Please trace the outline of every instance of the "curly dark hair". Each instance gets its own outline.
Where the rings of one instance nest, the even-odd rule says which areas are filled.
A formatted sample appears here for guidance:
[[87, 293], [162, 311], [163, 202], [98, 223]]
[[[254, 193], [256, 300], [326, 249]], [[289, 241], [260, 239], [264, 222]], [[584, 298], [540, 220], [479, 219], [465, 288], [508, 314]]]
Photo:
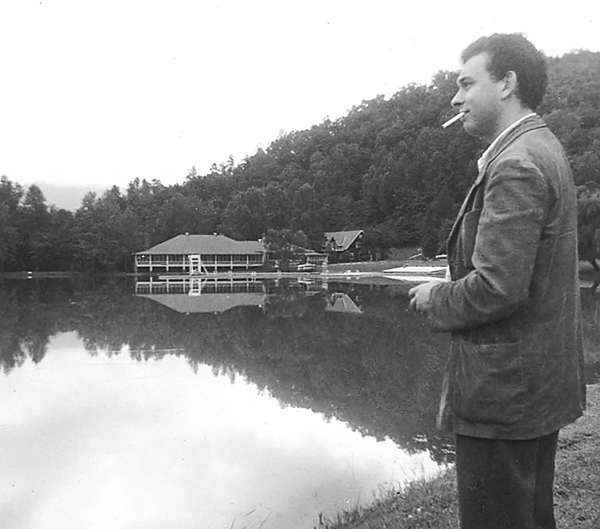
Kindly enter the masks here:
[[517, 80], [517, 94], [524, 106], [534, 110], [541, 104], [548, 82], [547, 65], [546, 56], [521, 34], [496, 34], [479, 38], [465, 49], [461, 56], [463, 64], [471, 58], [482, 53], [487, 53], [489, 57], [487, 68], [489, 72], [495, 80], [503, 79], [509, 71], [515, 72]]

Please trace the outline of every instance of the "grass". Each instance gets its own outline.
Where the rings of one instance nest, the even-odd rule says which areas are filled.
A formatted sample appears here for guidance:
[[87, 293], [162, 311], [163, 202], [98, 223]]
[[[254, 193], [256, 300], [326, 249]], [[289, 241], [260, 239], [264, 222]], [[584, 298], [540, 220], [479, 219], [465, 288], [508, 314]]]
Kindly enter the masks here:
[[456, 492], [453, 469], [430, 481], [418, 481], [412, 484], [401, 492], [390, 490], [378, 499], [370, 506], [338, 514], [335, 520], [322, 520], [317, 529], [410, 529], [431, 528], [458, 529], [456, 502]]
[[557, 456], [557, 473], [555, 491], [557, 522], [560, 527], [568, 528], [595, 529], [600, 527], [600, 386], [588, 386], [588, 408], [583, 418], [563, 430], [559, 440], [559, 450]]
[[[588, 386], [588, 408], [583, 418], [561, 430], [556, 461], [555, 496], [555, 509], [558, 528], [597, 529], [600, 525], [600, 386]], [[388, 491], [371, 506], [338, 514], [335, 520], [321, 520], [317, 529], [458, 529], [455, 477], [455, 472], [451, 469], [433, 480], [415, 482], [402, 491]]]

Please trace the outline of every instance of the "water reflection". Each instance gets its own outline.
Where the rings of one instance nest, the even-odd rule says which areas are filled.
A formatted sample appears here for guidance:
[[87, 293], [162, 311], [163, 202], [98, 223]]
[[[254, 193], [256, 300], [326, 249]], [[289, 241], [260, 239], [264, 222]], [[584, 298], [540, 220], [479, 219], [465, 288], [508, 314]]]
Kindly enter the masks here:
[[425, 452], [409, 455], [392, 442], [362, 436], [342, 422], [305, 409], [287, 406], [242, 378], [216, 374], [210, 366], [198, 364], [193, 373], [183, 359], [172, 355], [139, 363], [126, 353], [108, 355], [101, 351], [90, 358], [74, 332], [51, 338], [44, 362], [25, 361], [19, 369], [3, 377], [0, 386], [0, 452], [0, 489], [3, 497], [0, 519], [2, 527], [122, 528], [143, 527], [215, 527], [313, 528], [319, 511], [330, 514], [369, 499], [381, 483], [396, 484], [436, 470], [437, 466]]
[[328, 282], [307, 279], [285, 280], [260, 280], [250, 277], [232, 275], [229, 279], [215, 278], [189, 278], [157, 280], [153, 278], [135, 282], [135, 292], [137, 296], [152, 300], [183, 314], [202, 313], [219, 313], [238, 307], [257, 307], [270, 316], [302, 316], [307, 306], [299, 301], [318, 294], [327, 294], [314, 299], [324, 303], [321, 308], [330, 311], [339, 311], [349, 313], [358, 313], [362, 312], [350, 296], [342, 292], [328, 291]]
[[[435, 416], [449, 337], [430, 333], [423, 319], [409, 310], [406, 295], [409, 285], [270, 281], [222, 284], [136, 285], [128, 279], [99, 279], [89, 280], [3, 281], [0, 285], [0, 387], [0, 429], [12, 433], [3, 440], [3, 451], [12, 443], [21, 450], [3, 460], [0, 476], [15, 476], [0, 484], [7, 501], [0, 509], [0, 519], [34, 512], [22, 493], [33, 482], [44, 502], [40, 512], [58, 512], [65, 497], [75, 503], [82, 497], [69, 483], [80, 482], [101, 509], [108, 504], [129, 528], [129, 505], [145, 511], [161, 527], [174, 511], [191, 502], [177, 524], [185, 528], [187, 514], [197, 522], [207, 504], [226, 516], [238, 516], [235, 527], [257, 527], [266, 516], [274, 528], [277, 511], [301, 520], [293, 527], [312, 527], [308, 516], [340, 510], [347, 501], [366, 500], [379, 483], [400, 480], [410, 458], [441, 463], [452, 461], [452, 442], [435, 430]], [[600, 372], [600, 293], [594, 276], [582, 280], [584, 339], [589, 381], [597, 380]], [[230, 417], [246, 426], [208, 446], [200, 430]], [[261, 445], [285, 457], [275, 468], [284, 470], [282, 476], [264, 466], [271, 455], [259, 455]], [[223, 461], [207, 456], [222, 446], [229, 451]], [[256, 489], [262, 496], [243, 501], [245, 487]], [[146, 484], [143, 477], [163, 475], [168, 478]], [[67, 346], [56, 342], [58, 336], [76, 340]], [[281, 500], [279, 508], [268, 502], [275, 492]], [[206, 402], [214, 416], [193, 406]], [[235, 440], [246, 435], [249, 443], [237, 448]], [[252, 401], [266, 418], [246, 408]], [[233, 391], [230, 397], [215, 400], [225, 389]], [[19, 391], [11, 393], [8, 383], [19, 384]], [[213, 477], [205, 493], [204, 475]], [[108, 485], [93, 480], [96, 471]], [[108, 371], [110, 379], [95, 378]], [[284, 442], [286, 429], [294, 434]]]

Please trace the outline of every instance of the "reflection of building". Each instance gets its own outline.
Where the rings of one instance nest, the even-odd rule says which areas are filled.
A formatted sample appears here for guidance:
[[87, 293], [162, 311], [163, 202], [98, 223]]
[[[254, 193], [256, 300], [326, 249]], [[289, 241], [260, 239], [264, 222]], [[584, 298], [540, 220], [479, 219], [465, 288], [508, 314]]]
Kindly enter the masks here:
[[254, 241], [236, 241], [222, 235], [194, 235], [186, 234], [177, 236], [153, 247], [135, 254], [135, 266], [136, 272], [173, 272], [178, 273], [228, 271], [258, 269], [264, 265], [265, 251], [262, 242]]
[[[152, 300], [180, 313], [213, 313], [224, 312], [235, 307], [244, 306], [263, 307], [266, 299], [272, 297], [278, 297], [282, 292], [282, 286], [277, 282], [264, 282], [248, 276], [241, 276], [231, 275], [228, 279], [218, 278], [183, 277], [158, 280], [138, 281], [135, 286], [136, 295]], [[309, 282], [299, 279], [292, 282], [286, 281], [288, 292], [292, 291], [301, 296], [322, 292], [327, 286], [321, 282]]]
[[327, 300], [328, 304], [325, 310], [332, 312], [340, 312], [356, 314], [362, 314], [362, 309], [356, 305], [356, 304], [346, 293], [340, 292], [334, 292], [327, 296]]
[[354, 230], [352, 231], [328, 232], [324, 233], [326, 238], [325, 249], [329, 254], [332, 262], [343, 262], [354, 261], [360, 252], [361, 244], [364, 233], [363, 230]]
[[180, 313], [212, 313], [223, 312], [238, 306], [262, 306], [266, 296], [262, 283], [248, 278], [225, 280], [194, 278], [182, 279], [175, 280], [153, 281], [140, 281], [136, 283], [136, 295], [152, 300]]

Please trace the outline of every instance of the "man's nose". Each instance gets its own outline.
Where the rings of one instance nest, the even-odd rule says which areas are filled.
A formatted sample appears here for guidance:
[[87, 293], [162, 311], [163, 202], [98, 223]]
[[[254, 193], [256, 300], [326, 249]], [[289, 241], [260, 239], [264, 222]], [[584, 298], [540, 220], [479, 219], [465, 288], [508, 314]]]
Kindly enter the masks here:
[[463, 103], [463, 99], [460, 95], [460, 91], [455, 94], [451, 101], [451, 106], [454, 107], [458, 107], [462, 105]]

